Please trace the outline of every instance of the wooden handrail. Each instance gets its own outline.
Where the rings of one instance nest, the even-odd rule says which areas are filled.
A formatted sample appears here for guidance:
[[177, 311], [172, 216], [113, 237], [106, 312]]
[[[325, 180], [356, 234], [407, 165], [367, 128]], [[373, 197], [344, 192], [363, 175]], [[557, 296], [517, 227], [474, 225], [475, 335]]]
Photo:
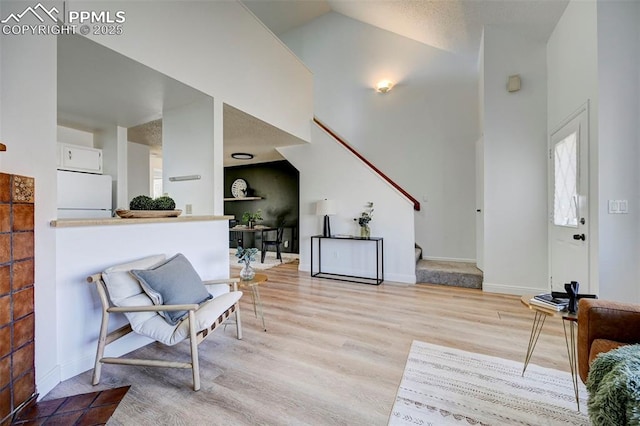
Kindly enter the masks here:
[[6, 151], [6, 146], [2, 143], [0, 143], [0, 151]]
[[392, 186], [413, 203], [415, 211], [420, 211], [420, 202], [412, 196], [384, 173], [374, 165], [361, 154], [347, 142], [338, 135], [331, 129], [316, 117], [314, 117], [313, 121], [326, 132], [347, 149]]

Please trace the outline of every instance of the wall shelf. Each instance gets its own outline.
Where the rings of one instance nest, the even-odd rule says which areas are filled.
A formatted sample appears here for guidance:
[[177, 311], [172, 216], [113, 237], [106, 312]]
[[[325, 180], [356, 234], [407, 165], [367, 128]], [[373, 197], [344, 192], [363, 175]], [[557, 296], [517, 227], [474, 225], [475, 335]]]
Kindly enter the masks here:
[[227, 201], [247, 201], [256, 200], [260, 200], [263, 198], [261, 197], [244, 197], [240, 198], [226, 198], [222, 199], [226, 202]]

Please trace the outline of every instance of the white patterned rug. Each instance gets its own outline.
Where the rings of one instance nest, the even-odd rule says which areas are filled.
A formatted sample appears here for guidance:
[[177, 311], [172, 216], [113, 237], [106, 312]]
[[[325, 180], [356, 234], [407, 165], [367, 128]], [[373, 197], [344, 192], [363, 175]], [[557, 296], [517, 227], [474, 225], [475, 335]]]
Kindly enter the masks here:
[[529, 364], [526, 373], [522, 378], [522, 363], [417, 341], [413, 342], [390, 417], [389, 425], [535, 425], [588, 425], [586, 391], [580, 380], [580, 409], [578, 413], [570, 373]]
[[[286, 263], [293, 262], [299, 258], [299, 254], [293, 253], [281, 253], [282, 262], [276, 258], [276, 253], [269, 251], [266, 253], [264, 263], [261, 263], [261, 253], [259, 250], [256, 256], [256, 261], [251, 261], [251, 266], [256, 270], [265, 270]], [[238, 259], [235, 255], [236, 253], [236, 249], [229, 249], [229, 262], [231, 267], [241, 268], [243, 264], [238, 263]]]

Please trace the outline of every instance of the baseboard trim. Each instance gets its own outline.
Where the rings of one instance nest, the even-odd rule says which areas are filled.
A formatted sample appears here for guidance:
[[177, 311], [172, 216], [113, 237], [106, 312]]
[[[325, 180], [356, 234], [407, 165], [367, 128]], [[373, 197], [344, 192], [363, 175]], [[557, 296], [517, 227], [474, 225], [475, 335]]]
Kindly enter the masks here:
[[387, 281], [400, 283], [405, 284], [416, 284], [416, 276], [414, 273], [413, 275], [409, 274], [385, 274], [385, 280], [382, 284], [387, 284]]
[[60, 368], [57, 364], [54, 368], [47, 373], [42, 378], [38, 379], [36, 383], [36, 387], [38, 394], [38, 400], [42, 399], [45, 396], [58, 385], [61, 381], [61, 372]]
[[534, 287], [523, 285], [510, 285], [498, 284], [483, 282], [482, 291], [490, 293], [496, 293], [516, 295], [531, 294], [538, 294], [550, 291], [544, 288]]
[[310, 264], [306, 263], [299, 263], [299, 265], [298, 270], [301, 271], [310, 273]]
[[[109, 345], [105, 349], [105, 357], [119, 357], [147, 345], [154, 341], [143, 336], [133, 333]], [[76, 358], [70, 361], [60, 365], [60, 377], [61, 381], [69, 379], [94, 368], [95, 359], [96, 353], [92, 352]]]
[[440, 261], [454, 262], [471, 263], [476, 264], [476, 259], [459, 258], [437, 257], [428, 256], [424, 256], [421, 258], [425, 260]]

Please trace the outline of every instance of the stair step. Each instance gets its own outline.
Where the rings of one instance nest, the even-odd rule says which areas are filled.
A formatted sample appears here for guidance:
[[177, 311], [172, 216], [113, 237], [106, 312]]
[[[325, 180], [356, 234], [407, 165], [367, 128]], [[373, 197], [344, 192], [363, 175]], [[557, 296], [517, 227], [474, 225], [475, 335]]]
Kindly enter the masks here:
[[482, 289], [483, 273], [473, 263], [459, 262], [438, 261], [421, 259], [417, 261], [416, 272], [416, 283], [425, 283], [445, 285], [459, 287]]
[[422, 249], [418, 247], [416, 247], [415, 250], [415, 261], [416, 263], [421, 259], [422, 255]]

